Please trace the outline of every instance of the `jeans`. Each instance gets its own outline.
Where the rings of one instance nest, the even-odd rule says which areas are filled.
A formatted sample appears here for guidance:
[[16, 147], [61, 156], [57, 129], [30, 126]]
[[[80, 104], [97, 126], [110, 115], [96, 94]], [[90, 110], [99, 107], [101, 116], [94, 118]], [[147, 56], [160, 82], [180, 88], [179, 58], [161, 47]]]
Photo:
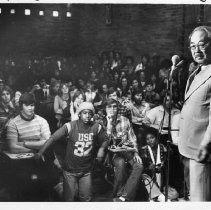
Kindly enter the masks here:
[[140, 178], [143, 170], [143, 165], [139, 163], [134, 161], [133, 158], [128, 161], [128, 162], [132, 168], [132, 169], [128, 178], [127, 177], [127, 171], [125, 160], [125, 158], [117, 156], [115, 158], [114, 156], [113, 162], [115, 170], [114, 171], [114, 181], [113, 196], [121, 196], [125, 198], [127, 200], [133, 200], [135, 196], [137, 188], [139, 185]]
[[63, 184], [64, 193], [64, 197], [65, 201], [74, 201], [75, 196], [78, 196], [81, 202], [82, 201], [91, 201], [92, 197], [91, 192], [92, 181], [91, 180], [91, 173], [82, 173], [84, 172], [76, 173], [72, 173], [65, 171], [63, 171], [63, 175], [64, 179]]

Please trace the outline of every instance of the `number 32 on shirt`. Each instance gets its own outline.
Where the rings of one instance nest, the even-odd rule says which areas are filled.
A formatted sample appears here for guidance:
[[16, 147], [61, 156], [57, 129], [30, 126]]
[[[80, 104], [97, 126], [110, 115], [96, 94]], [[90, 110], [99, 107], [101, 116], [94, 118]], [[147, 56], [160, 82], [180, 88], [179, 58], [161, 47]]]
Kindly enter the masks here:
[[80, 134], [79, 132], [78, 140], [75, 144], [74, 155], [81, 157], [89, 156], [92, 149], [93, 133], [83, 134], [84, 133]]

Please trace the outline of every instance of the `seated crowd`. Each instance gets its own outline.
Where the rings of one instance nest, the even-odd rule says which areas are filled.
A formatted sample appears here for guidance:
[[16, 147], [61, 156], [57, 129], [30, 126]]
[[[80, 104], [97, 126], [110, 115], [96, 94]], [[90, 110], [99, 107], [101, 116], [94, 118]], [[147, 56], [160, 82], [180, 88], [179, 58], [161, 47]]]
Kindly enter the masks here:
[[[169, 176], [168, 201], [175, 200], [179, 197], [188, 197], [188, 183], [183, 174], [182, 161], [177, 148], [180, 111], [183, 101], [183, 93], [186, 81], [181, 81], [181, 75], [177, 74], [173, 75], [172, 90], [172, 102], [167, 89], [169, 68], [173, 65], [169, 59], [160, 60], [159, 56], [155, 54], [151, 58], [147, 55], [142, 56], [135, 65], [134, 58], [129, 56], [123, 61], [120, 53], [116, 52], [103, 53], [97, 63], [93, 58], [86, 71], [81, 71], [81, 75], [75, 70], [73, 77], [61, 76], [64, 67], [68, 73], [68, 66], [62, 61], [57, 62], [58, 71], [52, 69], [53, 74], [35, 76], [30, 84], [18, 85], [11, 82], [9, 75], [3, 74], [0, 83], [0, 170], [4, 172], [0, 176], [0, 192], [9, 193], [11, 200], [33, 200], [40, 199], [73, 201], [77, 198], [81, 201], [92, 201], [92, 175], [97, 161], [106, 181], [112, 184], [112, 201], [138, 201], [142, 195], [136, 196], [142, 186], [145, 190], [147, 195], [146, 201], [165, 201], [166, 181], [167, 141], [171, 141]], [[33, 153], [34, 158], [14, 162], [6, 158], [8, 153], [16, 154]], [[169, 106], [171, 106], [171, 140], [168, 135]], [[44, 68], [50, 65], [42, 65], [40, 71], [46, 72]], [[33, 62], [27, 63], [32, 69]], [[38, 189], [35, 193], [35, 183]]]

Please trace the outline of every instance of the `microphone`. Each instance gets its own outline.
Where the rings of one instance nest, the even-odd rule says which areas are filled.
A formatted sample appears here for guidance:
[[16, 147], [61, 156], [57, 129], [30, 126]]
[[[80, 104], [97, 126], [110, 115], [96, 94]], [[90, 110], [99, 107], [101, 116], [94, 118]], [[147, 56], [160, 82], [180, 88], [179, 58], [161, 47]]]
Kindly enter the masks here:
[[171, 60], [173, 65], [172, 66], [170, 70], [171, 72], [170, 71], [170, 76], [172, 76], [173, 71], [174, 71], [179, 68], [181, 67], [184, 62], [184, 60], [181, 60], [180, 62], [180, 57], [178, 55], [174, 55], [174, 57], [173, 55]]
[[173, 66], [172, 64], [172, 69], [176, 67], [176, 66], [179, 62], [180, 61], [180, 57], [177, 55], [173, 55], [171, 59]]

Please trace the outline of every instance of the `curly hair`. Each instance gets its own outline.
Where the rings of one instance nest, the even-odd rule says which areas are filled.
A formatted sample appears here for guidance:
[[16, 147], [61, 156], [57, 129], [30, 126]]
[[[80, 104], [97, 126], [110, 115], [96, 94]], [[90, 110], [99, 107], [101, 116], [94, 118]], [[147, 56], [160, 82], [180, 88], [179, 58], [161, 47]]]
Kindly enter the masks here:
[[4, 91], [10, 92], [9, 93], [11, 97], [12, 100], [13, 94], [13, 90], [8, 86], [7, 85], [3, 86], [3, 87], [0, 91], [0, 95], [1, 97]]

